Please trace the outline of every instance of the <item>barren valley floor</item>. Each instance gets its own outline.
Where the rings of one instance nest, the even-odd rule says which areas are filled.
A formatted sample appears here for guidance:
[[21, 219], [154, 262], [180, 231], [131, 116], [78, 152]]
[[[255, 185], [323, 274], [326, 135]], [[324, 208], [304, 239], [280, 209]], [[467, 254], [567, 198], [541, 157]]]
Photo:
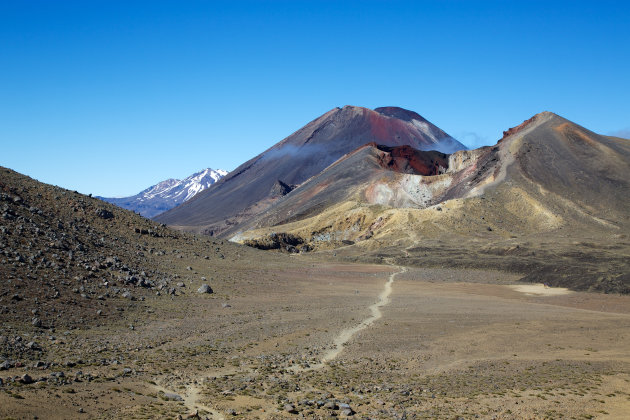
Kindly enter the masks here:
[[[263, 264], [258, 268], [234, 268], [213, 295], [183, 294], [173, 299], [147, 299], [124, 307], [122, 319], [88, 328], [54, 332], [56, 345], [47, 346], [46, 360], [58, 362], [50, 368], [15, 367], [0, 373], [5, 382], [0, 391], [0, 416], [7, 418], [175, 418], [196, 413], [202, 418], [323, 418], [344, 417], [385, 419], [404, 418], [626, 418], [630, 410], [630, 296], [513, 287], [519, 276], [491, 271], [407, 268], [383, 265], [337, 264], [296, 255], [290, 267]], [[36, 382], [29, 384], [5, 380], [28, 373]], [[35, 341], [49, 340], [48, 334], [32, 333]]]

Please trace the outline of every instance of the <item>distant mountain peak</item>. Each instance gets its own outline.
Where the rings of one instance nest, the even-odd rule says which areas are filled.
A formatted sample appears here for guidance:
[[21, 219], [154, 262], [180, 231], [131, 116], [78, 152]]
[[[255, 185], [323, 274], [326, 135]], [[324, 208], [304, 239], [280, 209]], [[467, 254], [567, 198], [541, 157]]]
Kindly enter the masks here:
[[119, 206], [123, 208], [137, 212], [145, 217], [152, 218], [190, 199], [200, 192], [208, 188], [229, 173], [224, 170], [214, 170], [210, 168], [206, 168], [193, 174], [182, 180], [172, 178], [160, 182], [148, 188], [133, 196], [120, 198], [115, 198], [97, 197], [103, 200]]

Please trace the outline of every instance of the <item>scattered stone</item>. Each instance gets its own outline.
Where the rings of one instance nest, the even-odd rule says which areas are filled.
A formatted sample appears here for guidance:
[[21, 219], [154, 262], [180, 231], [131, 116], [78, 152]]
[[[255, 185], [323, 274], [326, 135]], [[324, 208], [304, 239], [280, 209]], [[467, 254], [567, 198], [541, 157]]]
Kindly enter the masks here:
[[329, 401], [324, 404], [324, 408], [332, 410], [336, 410], [339, 408], [337, 404], [333, 401]]
[[0, 370], [6, 370], [11, 368], [15, 365], [9, 360], [6, 360], [1, 363], [0, 364]]
[[349, 404], [345, 403], [340, 403], [339, 405], [340, 411], [341, 409], [340, 414], [343, 416], [349, 417], [354, 415], [355, 413], [354, 411]]
[[298, 412], [294, 406], [295, 405], [289, 404], [285, 404], [284, 406], [284, 410], [289, 413], [292, 414], [297, 414]]
[[213, 291], [211, 287], [207, 284], [203, 284], [198, 288], [197, 292], [202, 294], [206, 293], [210, 294], [214, 292]]
[[28, 343], [27, 343], [26, 347], [31, 350], [37, 351], [41, 351], [42, 349], [36, 342], [32, 341]]
[[21, 383], [26, 384], [31, 384], [34, 382], [31, 376], [27, 374], [24, 374], [19, 380]]
[[222, 306], [224, 308], [231, 308], [231, 305], [227, 303], [223, 303]]
[[169, 393], [165, 392], [164, 394], [164, 398], [168, 400], [175, 401], [183, 401], [183, 399], [180, 395], [173, 393]]
[[114, 218], [114, 214], [110, 211], [102, 208], [98, 208], [100, 209], [97, 209], [95, 213], [96, 213], [97, 217], [99, 217], [106, 220]]
[[42, 327], [42, 322], [38, 317], [34, 317], [33, 319], [32, 317], [32, 325], [38, 328]]
[[184, 418], [189, 419], [200, 419], [201, 417], [198, 410], [197, 410], [193, 413], [189, 414]]
[[124, 368], [123, 370], [123, 374], [126, 375], [130, 374], [132, 371], [132, 369], [128, 368]]

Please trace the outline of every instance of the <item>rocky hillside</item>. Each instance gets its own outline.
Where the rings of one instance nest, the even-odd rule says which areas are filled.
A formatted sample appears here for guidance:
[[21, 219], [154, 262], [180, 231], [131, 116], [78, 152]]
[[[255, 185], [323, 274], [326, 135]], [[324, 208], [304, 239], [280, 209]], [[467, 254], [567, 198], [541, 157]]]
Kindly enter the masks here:
[[192, 175], [182, 180], [174, 179], [168, 179], [148, 188], [133, 196], [118, 198], [96, 197], [121, 207], [138, 213], [147, 218], [152, 218], [190, 199], [200, 192], [208, 188], [214, 184], [227, 174], [227, 171], [207, 168]]
[[168, 298], [191, 292], [210, 280], [205, 280], [175, 262], [182, 256], [193, 257], [204, 261], [205, 265], [214, 264], [233, 254], [247, 255], [249, 251], [238, 246], [182, 234], [130, 212], [99, 200], [60, 188], [44, 184], [0, 166], [0, 274], [3, 280], [3, 288], [0, 292], [0, 313], [4, 326], [28, 324], [40, 329], [84, 326], [114, 320], [123, 308], [145, 299]]

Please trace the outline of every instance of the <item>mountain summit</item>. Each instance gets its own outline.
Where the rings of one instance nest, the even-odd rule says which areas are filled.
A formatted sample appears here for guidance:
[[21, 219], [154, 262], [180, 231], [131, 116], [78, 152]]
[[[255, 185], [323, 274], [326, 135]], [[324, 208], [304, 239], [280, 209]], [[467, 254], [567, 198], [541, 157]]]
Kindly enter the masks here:
[[420, 150], [435, 150], [449, 153], [467, 148], [465, 146], [415, 112], [395, 107], [388, 107], [372, 109], [346, 105], [342, 108], [335, 108], [319, 117], [264, 152], [244, 163], [211, 188], [182, 205], [158, 216], [156, 220], [183, 229], [218, 235], [227, 228], [232, 229], [245, 219], [265, 211], [278, 197], [279, 185], [284, 185], [283, 191], [290, 191], [292, 186], [298, 185], [319, 173], [344, 155], [370, 142], [392, 147], [407, 145]]
[[109, 202], [123, 208], [134, 211], [148, 218], [151, 218], [180, 204], [188, 200], [201, 191], [205, 190], [226, 175], [228, 171], [207, 168], [191, 175], [183, 180], [173, 179], [168, 179], [150, 187], [133, 196], [120, 198], [115, 198], [97, 197], [103, 200]]

